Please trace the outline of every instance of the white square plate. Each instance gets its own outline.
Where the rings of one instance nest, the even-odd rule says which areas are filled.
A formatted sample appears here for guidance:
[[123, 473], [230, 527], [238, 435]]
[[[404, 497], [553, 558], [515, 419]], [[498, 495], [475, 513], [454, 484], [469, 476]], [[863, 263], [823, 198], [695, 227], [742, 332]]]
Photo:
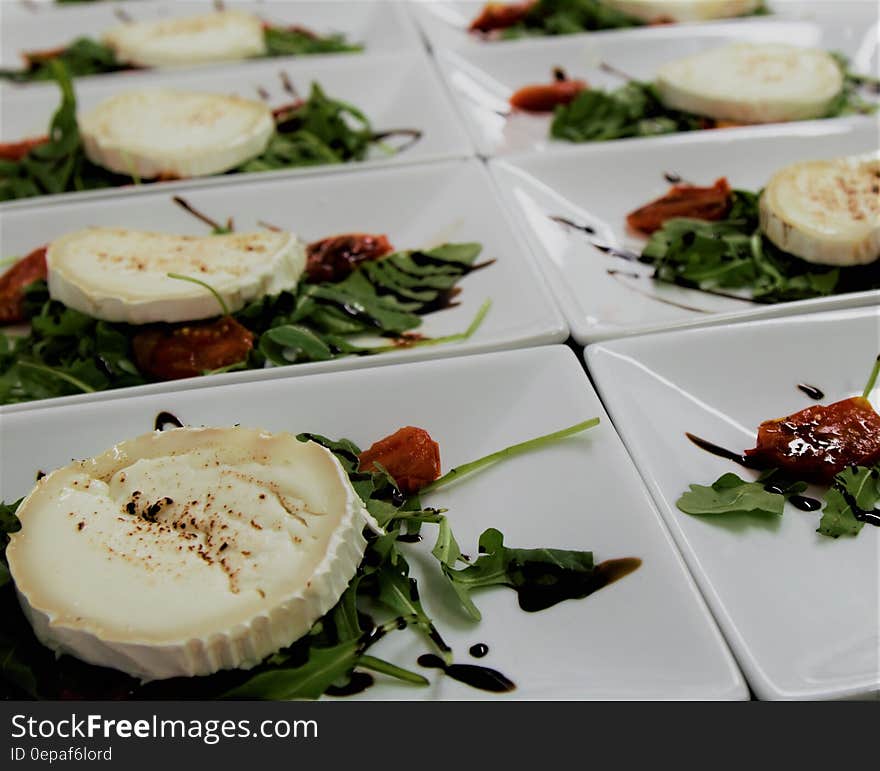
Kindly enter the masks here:
[[[426, 428], [440, 445], [444, 470], [508, 445], [600, 415], [603, 423], [586, 433], [499, 464], [425, 498], [426, 504], [446, 507], [458, 541], [465, 552], [475, 552], [478, 535], [489, 526], [501, 529], [508, 545], [592, 549], [597, 559], [638, 556], [644, 564], [630, 576], [583, 600], [564, 602], [536, 614], [522, 612], [509, 588], [484, 590], [474, 596], [484, 620], [477, 625], [465, 619], [431, 564], [432, 535], [406, 551], [421, 586], [421, 600], [462, 663], [469, 661], [468, 647], [478, 642], [489, 645], [489, 655], [479, 663], [502, 671], [518, 685], [514, 692], [498, 696], [471, 689], [430, 670], [425, 672], [433, 685], [420, 689], [384, 680], [363, 695], [375, 699], [636, 699], [742, 699], [748, 694], [739, 672], [620, 441], [571, 349], [560, 346], [488, 355], [160, 395], [2, 416], [0, 498], [14, 499], [30, 490], [36, 473], [103, 450], [122, 439], [151, 430], [157, 412], [167, 409], [189, 424], [244, 425], [275, 431], [315, 431], [331, 437], [347, 437], [364, 446], [408, 423]], [[429, 645], [412, 631], [391, 634], [375, 647], [378, 655], [417, 670], [416, 659]]]
[[[273, 106], [289, 103], [292, 98], [283, 88], [281, 73], [285, 72], [302, 97], [307, 97], [312, 82], [318, 82], [329, 97], [351, 103], [365, 112], [376, 132], [397, 129], [421, 130], [421, 138], [402, 152], [390, 155], [375, 146], [364, 162], [299, 167], [251, 174], [228, 174], [143, 185], [167, 191], [210, 185], [228, 184], [251, 177], [263, 179], [342, 172], [382, 165], [395, 165], [472, 156], [472, 146], [437, 75], [423, 52], [408, 53], [265, 60], [232, 66], [133, 75], [117, 78], [96, 78], [75, 82], [79, 113], [118, 93], [139, 88], [163, 87], [229, 94], [257, 100], [260, 88], [268, 92], [268, 103]], [[54, 82], [0, 93], [3, 108], [0, 114], [0, 137], [5, 141], [44, 135], [61, 96]], [[136, 185], [26, 199], [0, 204], [0, 209], [31, 206], [50, 198], [63, 200], [121, 196], [136, 190]]]
[[[585, 233], [555, 223], [550, 216], [560, 216], [595, 229], [594, 241], [640, 253], [646, 240], [627, 230], [626, 214], [669, 190], [664, 173], [676, 173], [695, 184], [708, 185], [725, 175], [733, 187], [758, 191], [777, 169], [795, 161], [876, 151], [880, 143], [874, 121], [858, 118], [749, 129], [708, 131], [665, 138], [580, 146], [553, 153], [533, 153], [489, 164], [502, 195], [542, 264], [575, 338], [582, 343], [660, 329], [722, 323], [737, 320], [877, 303], [880, 291], [870, 291], [769, 305], [714, 296], [700, 291], [653, 282], [650, 278], [632, 278], [633, 264], [599, 251]], [[649, 272], [644, 265], [637, 272]]]
[[[530, 39], [526, 38], [511, 40], [486, 39], [482, 36], [470, 33], [467, 28], [486, 3], [485, 0], [412, 0], [410, 6], [426, 40], [434, 49], [449, 48], [455, 49], [466, 48], [515, 47]], [[766, 0], [774, 15], [785, 19], [818, 21], [824, 24], [846, 25], [846, 35], [861, 37], [866, 27], [877, 19], [877, 7], [874, 0]], [[747, 17], [733, 20], [729, 23], [744, 24], [766, 21], [768, 17]], [[614, 29], [599, 32], [585, 32], [580, 37], [597, 35], [615, 34]], [[674, 25], [693, 32], [696, 25], [703, 27], [706, 23]], [[573, 36], [564, 36], [567, 40]]]
[[[877, 27], [861, 28], [856, 39], [847, 25], [793, 21], [764, 20], [745, 23], [733, 22], [640, 29], [596, 35], [581, 35], [531, 39], [512, 45], [500, 45], [437, 51], [438, 65], [465, 120], [480, 154], [488, 156], [506, 155], [530, 150], [547, 151], [570, 146], [574, 143], [550, 138], [551, 114], [532, 114], [519, 111], [510, 112], [509, 99], [516, 90], [528, 84], [552, 82], [554, 68], [561, 67], [571, 78], [583, 78], [594, 89], [613, 89], [625, 84], [622, 76], [604, 71], [599, 65], [605, 63], [638, 80], [651, 81], [660, 67], [667, 62], [734, 41], [778, 42], [842, 52], [849, 56], [854, 71], [874, 73], [878, 70]], [[750, 128], [734, 128], [728, 132], [749, 132]], [[686, 136], [696, 136], [699, 132], [688, 132]]]
[[[684, 436], [685, 430], [738, 452], [754, 445], [757, 427], [764, 420], [791, 414], [815, 403], [795, 387], [803, 382], [824, 390], [826, 404], [861, 393], [880, 344], [880, 311], [875, 308], [809, 315], [716, 328], [667, 333], [592, 345], [585, 356], [602, 398], [756, 695], [765, 699], [803, 699], [865, 697], [880, 692], [880, 529], [867, 524], [857, 538], [832, 539], [816, 534], [820, 513], [803, 513], [787, 504], [784, 516], [770, 521], [757, 517], [730, 519], [690, 516], [678, 510], [675, 502], [691, 483], [709, 485], [728, 471], [750, 478], [756, 474], [699, 449]], [[880, 399], [880, 387], [872, 393], [875, 407]]]
[[[0, 36], [0, 68], [17, 68], [22, 66], [21, 52], [45, 49], [66, 45], [82, 35], [100, 40], [103, 31], [123, 24], [123, 17], [140, 22], [212, 12], [215, 7], [212, 0], [162, 0], [158, 2], [105, 2], [82, 5], [62, 5], [11, 0], [0, 0], [3, 26]], [[349, 42], [364, 45], [364, 53], [384, 53], [420, 49], [422, 45], [418, 31], [401, 3], [387, 0], [278, 0], [241, 2], [234, 0], [226, 3], [226, 7], [253, 12], [265, 20], [280, 26], [301, 25], [323, 35], [341, 32]], [[25, 88], [29, 86], [4, 83], [6, 87]], [[111, 73], [97, 77], [115, 78], [121, 75]]]
[[[259, 229], [261, 221], [294, 231], [306, 242], [335, 234], [351, 232], [385, 233], [396, 248], [427, 248], [446, 241], [483, 243], [480, 260], [496, 259], [496, 263], [463, 278], [457, 307], [426, 315], [420, 331], [432, 338], [465, 331], [486, 298], [493, 304], [481, 327], [469, 341], [405, 349], [369, 357], [348, 357], [336, 360], [221, 374], [3, 407], [0, 412], [68, 402], [79, 402], [155, 392], [358, 367], [563, 341], [568, 330], [529, 252], [514, 235], [513, 226], [496, 199], [488, 174], [480, 161], [470, 160], [305, 179], [258, 180], [227, 186], [188, 191], [186, 200], [201, 211], [221, 221], [233, 215], [238, 231]], [[61, 234], [92, 225], [109, 225], [186, 234], [206, 234], [209, 228], [174, 204], [169, 193], [156, 191], [133, 198], [105, 201], [84, 201], [3, 213], [0, 246], [4, 255], [25, 254]]]

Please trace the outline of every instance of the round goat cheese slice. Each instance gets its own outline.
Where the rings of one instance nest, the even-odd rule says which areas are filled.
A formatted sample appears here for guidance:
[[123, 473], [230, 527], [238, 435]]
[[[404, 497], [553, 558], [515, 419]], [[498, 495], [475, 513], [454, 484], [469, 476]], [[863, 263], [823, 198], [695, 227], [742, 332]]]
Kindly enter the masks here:
[[92, 664], [115, 668], [145, 681], [182, 676], [206, 675], [222, 669], [249, 668], [308, 632], [316, 620], [335, 605], [357, 570], [365, 549], [364, 526], [376, 526], [334, 455], [314, 442], [299, 442], [293, 435], [238, 428], [183, 428], [147, 434], [121, 443], [95, 457], [62, 467], [42, 479], [17, 509], [22, 529], [11, 535], [6, 556], [22, 606], [40, 642], [59, 653], [67, 653]]
[[259, 155], [265, 150], [276, 128], [271, 109], [263, 102], [215, 93], [182, 91], [165, 88], [120, 92], [77, 118], [86, 156], [94, 163], [113, 172], [141, 179], [175, 179], [204, 176], [226, 172]]
[[195, 278], [212, 287], [223, 299], [232, 313], [250, 301], [295, 287], [306, 265], [305, 245], [294, 235], [280, 230], [203, 236], [187, 236], [129, 230], [120, 228], [95, 227], [67, 234], [50, 243], [46, 256], [50, 297], [97, 319], [134, 324], [191, 321], [218, 316], [222, 311], [212, 293], [203, 286], [169, 276], [170, 273]]
[[238, 60], [265, 55], [266, 45], [262, 21], [254, 14], [232, 9], [211, 13], [149, 21], [137, 21], [126, 23], [108, 30], [103, 36], [104, 43], [113, 49], [121, 62], [142, 67], [169, 67]]
[[762, 193], [759, 204], [761, 229], [769, 240], [781, 249], [809, 262], [843, 267], [869, 264], [880, 259], [880, 158], [852, 157], [801, 162], [781, 169], [772, 177]]
[[678, 22], [704, 21], [708, 20], [741, 16], [755, 12], [761, 4], [761, 0], [603, 0], [604, 4], [648, 23], [669, 21]]
[[746, 124], [755, 124], [812, 119], [825, 116], [843, 87], [843, 73], [834, 58], [826, 51], [776, 43], [735, 43], [701, 52], [666, 64], [658, 70], [655, 82], [661, 100], [667, 107], [715, 119]]

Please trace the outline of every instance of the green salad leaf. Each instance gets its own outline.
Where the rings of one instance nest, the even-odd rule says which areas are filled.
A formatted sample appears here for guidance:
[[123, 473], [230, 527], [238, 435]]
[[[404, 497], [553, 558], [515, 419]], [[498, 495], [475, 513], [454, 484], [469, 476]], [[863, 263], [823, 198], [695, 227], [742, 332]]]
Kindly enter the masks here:
[[[650, 136], [712, 128], [713, 122], [703, 116], [671, 109], [664, 105], [654, 85], [649, 82], [630, 80], [624, 85], [614, 90], [586, 89], [568, 104], [556, 106], [549, 134], [554, 138], [571, 142], [590, 142]], [[844, 76], [844, 86], [824, 117], [830, 118], [854, 114], [866, 114], [876, 112], [878, 104], [863, 98], [861, 92], [866, 85], [875, 86], [875, 79], [852, 72], [845, 57], [835, 54]]]
[[676, 504], [680, 510], [690, 515], [702, 515], [753, 513], [775, 515], [783, 515], [785, 495], [766, 491], [764, 482], [749, 482], [732, 473], [726, 473], [710, 486], [690, 485], [690, 490], [682, 495]]
[[[255, 345], [248, 359], [236, 368], [262, 368], [267, 361], [277, 365], [328, 360], [351, 355], [369, 355], [404, 347], [432, 345], [467, 339], [476, 329], [489, 308], [485, 304], [468, 330], [457, 335], [425, 339], [404, 337], [422, 325], [423, 316], [446, 305], [458, 289], [457, 283], [476, 267], [474, 263], [481, 250], [480, 244], [449, 244], [425, 251], [401, 251], [361, 265], [342, 281], [313, 283], [305, 276], [295, 289], [252, 302], [235, 314], [235, 318], [255, 335]], [[132, 338], [142, 328], [97, 320], [49, 298], [46, 282], [37, 281], [26, 290], [26, 305], [32, 330], [27, 335], [0, 334], [0, 405], [139, 385], [148, 381], [133, 361]], [[365, 335], [391, 338], [387, 344], [358, 344], [353, 338]]]
[[610, 7], [599, 0], [538, 0], [532, 6], [521, 22], [503, 30], [501, 36], [505, 39], [513, 39], [526, 36], [539, 35], [556, 35], [575, 34], [588, 31], [634, 27], [643, 25], [642, 21]]
[[[349, 476], [352, 486], [371, 512], [378, 501], [385, 532], [363, 531], [367, 542], [365, 557], [338, 603], [314, 625], [308, 634], [271, 656], [251, 670], [230, 670], [199, 678], [180, 678], [143, 684], [115, 670], [90, 665], [66, 655], [58, 657], [38, 642], [20, 607], [11, 581], [0, 587], [0, 610], [5, 622], [0, 638], [0, 698], [116, 698], [161, 699], [177, 698], [312, 699], [328, 694], [358, 691], [364, 670], [379, 673], [420, 687], [429, 683], [425, 677], [367, 653], [385, 635], [412, 627], [451, 664], [453, 655], [422, 603], [400, 537], [412, 531], [413, 523], [438, 523], [438, 544], [432, 553], [460, 602], [464, 617], [480, 618], [469, 593], [479, 587], [503, 585], [515, 588], [525, 609], [540, 610], [566, 599], [583, 597], [603, 585], [595, 580], [592, 553], [550, 549], [511, 549], [504, 546], [501, 532], [487, 529], [480, 538], [482, 555], [473, 565], [459, 552], [447, 520], [438, 509], [423, 508], [418, 495], [404, 496], [386, 471], [360, 472], [359, 447], [349, 439], [334, 440], [307, 432], [296, 437], [301, 441], [316, 441], [334, 453]], [[17, 529], [16, 504], [0, 505], [0, 530], [5, 534]], [[547, 435], [568, 437], [573, 429]], [[542, 436], [529, 446], [543, 447]], [[595, 420], [578, 424], [581, 428], [595, 425]], [[469, 566], [461, 570], [453, 569], [459, 561]], [[0, 559], [4, 558], [6, 544], [3, 540]], [[475, 469], [487, 465], [475, 460]]]
[[825, 505], [818, 530], [820, 534], [835, 538], [845, 535], [858, 535], [867, 520], [872, 517], [875, 523], [880, 522], [880, 513], [876, 510], [880, 502], [880, 464], [872, 468], [856, 467], [846, 469], [834, 478], [831, 488], [825, 498]]
[[364, 45], [349, 43], [343, 34], [333, 34], [322, 36], [316, 34], [307, 29], [296, 27], [287, 28], [278, 26], [271, 26], [265, 29], [264, 36], [268, 57], [288, 56], [363, 51]]
[[551, 549], [517, 549], [504, 546], [502, 532], [490, 527], [479, 538], [480, 556], [474, 563], [458, 570], [443, 562], [442, 569], [468, 613], [477, 621], [482, 617], [472, 600], [471, 593], [476, 588], [499, 585], [511, 587], [517, 591], [520, 605], [524, 610], [533, 611], [544, 609], [564, 600], [582, 598], [595, 590], [595, 572], [592, 552]]
[[761, 231], [759, 217], [759, 193], [735, 189], [728, 219], [721, 221], [706, 221], [688, 218], [671, 218], [650, 237], [641, 254], [641, 261], [654, 266], [654, 278], [659, 281], [702, 290], [744, 290], [743, 298], [762, 303], [784, 302], [880, 288], [880, 263], [842, 268], [809, 263], [776, 247]]
[[54, 56], [29, 58], [26, 69], [0, 69], [0, 80], [4, 79], [18, 83], [43, 81], [55, 79], [52, 63], [56, 62], [62, 65], [72, 78], [90, 75], [115, 72], [131, 69], [130, 65], [120, 62], [112, 48], [88, 37], [79, 37]]

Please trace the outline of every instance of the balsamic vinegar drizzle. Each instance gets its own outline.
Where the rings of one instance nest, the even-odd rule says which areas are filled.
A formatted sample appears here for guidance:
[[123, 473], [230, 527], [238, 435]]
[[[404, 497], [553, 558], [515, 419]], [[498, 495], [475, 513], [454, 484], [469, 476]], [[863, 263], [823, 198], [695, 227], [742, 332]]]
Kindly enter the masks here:
[[482, 658], [486, 656], [489, 650], [488, 645], [482, 643], [478, 643], [473, 645], [469, 648], [469, 654], [475, 658]]
[[711, 311], [682, 303], [663, 297], [620, 280], [622, 277], [636, 279], [654, 279], [649, 275], [620, 271], [612, 269], [607, 269], [607, 274], [632, 291], [661, 303], [689, 311], [706, 314], [711, 313]]
[[380, 142], [388, 138], [396, 136], [406, 137], [407, 140], [394, 149], [395, 153], [401, 153], [408, 149], [420, 141], [423, 135], [423, 130], [412, 128], [403, 128], [401, 129], [393, 129], [380, 132], [376, 132], [371, 136], [371, 140], [375, 142]]
[[802, 383], [797, 385], [797, 388], [804, 393], [810, 398], [814, 400], [819, 401], [825, 398], [825, 395], [823, 391], [816, 387], [811, 385]]
[[[620, 281], [620, 276], [648, 279], [655, 282], [668, 284], [702, 292], [707, 294], [750, 304], [768, 304], [764, 301], [718, 290], [695, 286], [682, 280], [676, 279], [665, 279], [658, 277], [656, 273], [646, 274], [625, 273], [614, 270], [608, 270], [608, 275], [613, 277]], [[635, 252], [615, 247], [590, 239], [590, 244], [598, 250], [611, 256], [630, 262], [637, 262], [650, 265], [650, 260], [643, 259], [641, 255]], [[656, 301], [686, 310], [701, 313], [712, 313], [713, 311], [677, 302], [621, 281], [624, 286], [637, 293]], [[595, 235], [595, 229], [590, 226], [578, 223], [560, 215], [546, 215], [554, 222], [583, 232], [589, 235]]]
[[[744, 467], [755, 470], [765, 470], [765, 466], [755, 459], [743, 454], [739, 454], [717, 445], [688, 432], [685, 432], [686, 437], [699, 448], [714, 455], [734, 462]], [[795, 494], [788, 497], [789, 502], [796, 508], [802, 511], [809, 512], [818, 511], [821, 507], [821, 501], [810, 497]], [[777, 478], [768, 481], [764, 488], [767, 492], [782, 494], [787, 490], [788, 485]]]
[[154, 430], [159, 431], [164, 431], [170, 428], [181, 428], [185, 426], [176, 416], [169, 412], [165, 411], [161, 411], [156, 416], [154, 424]]
[[470, 686], [481, 690], [493, 692], [508, 692], [515, 689], [515, 683], [498, 671], [490, 668], [476, 665], [462, 664], [446, 665], [442, 658], [434, 654], [423, 654], [416, 660], [421, 667], [441, 669], [449, 677]]

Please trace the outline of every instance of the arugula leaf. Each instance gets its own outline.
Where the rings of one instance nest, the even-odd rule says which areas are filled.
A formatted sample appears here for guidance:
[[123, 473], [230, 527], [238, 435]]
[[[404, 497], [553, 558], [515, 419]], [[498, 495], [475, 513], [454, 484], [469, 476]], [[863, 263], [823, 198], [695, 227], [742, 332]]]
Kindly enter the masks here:
[[307, 663], [289, 668], [272, 668], [255, 675], [245, 682], [222, 695], [227, 698], [252, 698], [279, 700], [284, 699], [315, 699], [321, 696], [330, 686], [350, 673], [356, 664], [359, 653], [360, 641], [356, 639], [344, 642], [329, 648], [313, 648], [309, 650]]
[[328, 97], [319, 84], [313, 81], [309, 98], [286, 112], [277, 119], [276, 132], [265, 151], [260, 155], [242, 164], [237, 170], [241, 172], [255, 172], [318, 164], [333, 164], [365, 159], [375, 134], [366, 115], [353, 105]]
[[0, 500], [0, 589], [11, 581], [11, 577], [5, 557], [5, 551], [9, 541], [9, 535], [19, 530], [21, 526], [15, 514], [23, 498], [9, 505]]
[[677, 502], [678, 508], [685, 513], [698, 516], [722, 514], [753, 513], [782, 516], [784, 509], [785, 495], [764, 490], [764, 482], [747, 482], [734, 473], [726, 473], [710, 486], [691, 484], [689, 491], [684, 493]]
[[290, 28], [271, 26], [264, 30], [264, 38], [267, 51], [266, 55], [270, 57], [349, 52], [358, 52], [363, 50], [363, 45], [349, 43], [343, 34], [333, 34], [326, 36], [320, 36], [308, 30], [294, 27]]
[[523, 21], [502, 31], [502, 38], [513, 39], [530, 35], [556, 35], [575, 34], [588, 31], [633, 27], [643, 25], [642, 21], [617, 10], [597, 0], [537, 0], [528, 11]]
[[28, 60], [28, 66], [24, 69], [0, 69], [0, 78], [21, 83], [51, 80], [56, 77], [51, 62], [61, 63], [71, 77], [77, 77], [132, 69], [132, 66], [119, 61], [113, 49], [96, 40], [86, 37], [79, 37], [52, 58], [34, 58]]
[[850, 467], [834, 477], [831, 488], [825, 498], [825, 505], [817, 533], [834, 538], [844, 535], [858, 535], [868, 518], [872, 517], [880, 523], [880, 514], [876, 509], [880, 501], [880, 464], [872, 468], [862, 467]]
[[509, 586], [517, 591], [520, 607], [528, 611], [541, 610], [568, 599], [582, 598], [593, 592], [596, 587], [592, 552], [587, 552], [553, 549], [524, 549], [508, 548], [503, 545], [503, 536], [500, 531], [491, 528], [484, 531], [479, 540], [480, 556], [475, 563], [457, 571], [444, 563], [442, 569], [469, 615], [476, 620], [482, 618], [469, 593], [476, 588], [497, 585]]

